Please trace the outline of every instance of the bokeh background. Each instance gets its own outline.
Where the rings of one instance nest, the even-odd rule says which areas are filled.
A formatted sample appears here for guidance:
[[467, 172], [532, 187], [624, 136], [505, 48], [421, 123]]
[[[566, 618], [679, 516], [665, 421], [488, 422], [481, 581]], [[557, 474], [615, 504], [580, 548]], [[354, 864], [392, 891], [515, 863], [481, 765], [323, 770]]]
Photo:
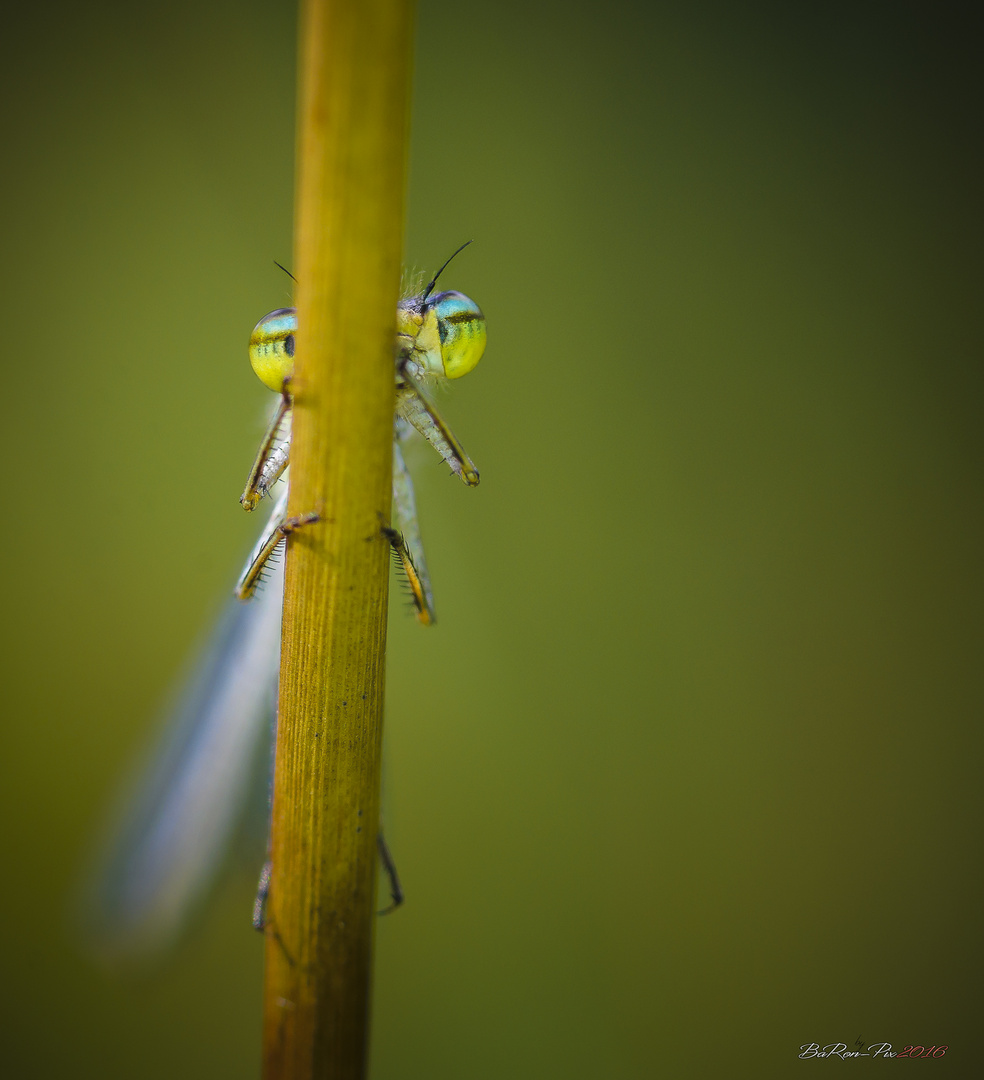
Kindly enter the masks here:
[[[441, 622], [425, 632], [394, 603], [389, 646], [386, 795], [389, 833], [410, 899], [378, 928], [373, 1077], [410, 1079], [799, 1076], [802, 1043], [948, 1045], [939, 1069], [976, 1076], [980, 1034], [981, 406], [979, 70], [971, 24], [946, 5], [436, 2], [421, 0], [405, 258], [431, 270], [465, 239], [476, 238], [445, 278], [483, 303], [491, 332], [485, 361], [446, 401], [446, 414], [481, 468], [482, 487], [470, 492], [423, 454], [417, 487]], [[52, 3], [5, 17], [2, 171], [6, 515], [3, 641], [3, 1074], [16, 1078], [257, 1077], [263, 949], [248, 923], [256, 866], [228, 872], [176, 951], [150, 970], [121, 980], [91, 962], [73, 924], [72, 901], [108, 798], [152, 732], [160, 703], [226, 595], [255, 527], [236, 503], [268, 402], [244, 354], [254, 321], [291, 297], [274, 259], [290, 264], [296, 11], [284, 1], [160, 5]]]

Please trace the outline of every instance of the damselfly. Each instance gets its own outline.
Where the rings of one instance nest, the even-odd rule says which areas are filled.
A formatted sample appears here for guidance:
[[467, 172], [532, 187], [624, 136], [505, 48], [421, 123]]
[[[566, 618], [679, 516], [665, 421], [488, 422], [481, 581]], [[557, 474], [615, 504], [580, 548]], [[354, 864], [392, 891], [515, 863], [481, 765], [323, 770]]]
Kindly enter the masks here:
[[[236, 585], [237, 600], [229, 606], [171, 712], [165, 741], [127, 800], [128, 808], [100, 872], [92, 900], [98, 938], [105, 952], [141, 953], [161, 946], [175, 935], [188, 908], [207, 885], [250, 793], [252, 775], [269, 769], [270, 754], [261, 754], [264, 731], [273, 735], [283, 588], [282, 562], [270, 558], [293, 524], [286, 519], [287, 483], [280, 483], [281, 493]], [[479, 307], [461, 292], [432, 292], [449, 259], [419, 295], [400, 300], [397, 311], [393, 461], [393, 527], [385, 530], [408, 581], [419, 622], [434, 623], [434, 601], [418, 525], [413, 486], [403, 453], [404, 446], [418, 431], [469, 487], [479, 483], [478, 471], [437, 410], [431, 396], [431, 385], [469, 373], [482, 357], [486, 339], [485, 319]], [[289, 473], [291, 404], [290, 391], [297, 317], [295, 308], [280, 308], [263, 317], [252, 333], [248, 352], [255, 373], [281, 397], [251, 470], [241, 502], [250, 511]]]

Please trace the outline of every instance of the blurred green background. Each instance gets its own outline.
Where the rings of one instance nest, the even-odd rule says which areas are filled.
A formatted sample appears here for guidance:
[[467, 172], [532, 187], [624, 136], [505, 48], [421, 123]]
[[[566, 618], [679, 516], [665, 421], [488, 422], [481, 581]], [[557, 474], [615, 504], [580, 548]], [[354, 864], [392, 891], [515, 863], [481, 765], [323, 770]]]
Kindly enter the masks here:
[[[444, 280], [480, 301], [491, 327], [485, 361], [445, 402], [448, 418], [482, 469], [482, 487], [470, 492], [423, 454], [417, 488], [441, 622], [425, 632], [394, 603], [389, 648], [387, 742], [388, 831], [410, 899], [378, 932], [373, 1075], [380, 1079], [799, 1076], [801, 1043], [948, 1044], [944, 1067], [973, 1076], [980, 1028], [981, 419], [979, 65], [957, 8], [897, 5], [424, 3], [420, 3], [406, 262], [426, 271], [474, 236]], [[7, 571], [4, 591], [3, 1074], [16, 1078], [257, 1077], [263, 950], [248, 921], [256, 867], [228, 876], [179, 949], [154, 972], [120, 982], [88, 961], [71, 923], [71, 900], [109, 795], [153, 729], [156, 709], [228, 590], [255, 527], [236, 504], [269, 399], [246, 363], [245, 341], [256, 319], [291, 296], [274, 258], [291, 263], [295, 14], [289, 2], [47, 6], [7, 17], [3, 84]]]

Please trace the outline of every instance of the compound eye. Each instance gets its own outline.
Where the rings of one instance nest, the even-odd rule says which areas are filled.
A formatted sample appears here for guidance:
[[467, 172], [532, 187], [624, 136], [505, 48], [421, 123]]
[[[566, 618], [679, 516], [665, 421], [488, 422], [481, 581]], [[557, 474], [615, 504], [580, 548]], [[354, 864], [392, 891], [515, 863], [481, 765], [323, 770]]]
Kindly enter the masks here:
[[283, 388], [285, 379], [292, 375], [295, 337], [297, 326], [296, 308], [275, 309], [261, 319], [252, 332], [249, 344], [249, 357], [254, 372], [266, 386], [279, 393]]
[[486, 343], [486, 323], [483, 313], [475, 302], [460, 292], [448, 291], [439, 294], [432, 299], [431, 306], [436, 316], [445, 375], [452, 379], [465, 375], [475, 367], [483, 355]]

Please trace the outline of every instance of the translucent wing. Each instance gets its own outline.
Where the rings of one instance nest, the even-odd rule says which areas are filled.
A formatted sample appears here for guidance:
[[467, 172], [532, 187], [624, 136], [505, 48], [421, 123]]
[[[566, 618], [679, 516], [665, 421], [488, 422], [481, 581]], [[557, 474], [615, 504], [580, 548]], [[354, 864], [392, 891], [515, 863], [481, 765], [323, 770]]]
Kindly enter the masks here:
[[271, 565], [265, 586], [248, 605], [235, 600], [228, 607], [183, 693], [179, 696], [151, 765], [137, 778], [90, 894], [91, 924], [99, 951], [108, 956], [148, 953], [169, 944], [179, 929], [186, 913], [210, 881], [247, 798], [262, 735], [272, 730], [279, 663], [284, 564]]

